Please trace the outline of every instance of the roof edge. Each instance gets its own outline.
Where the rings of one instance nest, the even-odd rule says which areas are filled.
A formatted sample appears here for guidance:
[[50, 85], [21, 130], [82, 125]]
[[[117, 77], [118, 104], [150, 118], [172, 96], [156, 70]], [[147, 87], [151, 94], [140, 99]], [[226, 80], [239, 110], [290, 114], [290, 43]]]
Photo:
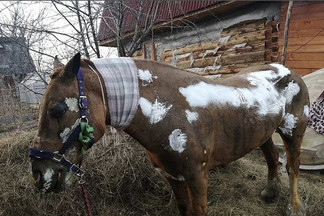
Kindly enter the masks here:
[[[255, 2], [256, 1], [226, 1], [219, 4], [202, 9], [176, 18], [170, 21], [161, 22], [154, 25], [153, 30], [154, 34], [157, 30], [161, 30], [166, 29], [173, 25], [180, 25], [184, 22], [180, 21], [184, 19], [191, 21], [198, 20], [212, 15], [209, 13], [213, 13], [213, 15], [221, 14], [238, 8], [242, 7]], [[102, 40], [104, 41], [99, 41], [99, 45], [102, 46], [117, 47], [117, 42], [115, 38], [111, 38], [113, 39]], [[134, 34], [133, 30], [132, 32], [125, 33], [123, 39], [126, 40], [131, 39]]]

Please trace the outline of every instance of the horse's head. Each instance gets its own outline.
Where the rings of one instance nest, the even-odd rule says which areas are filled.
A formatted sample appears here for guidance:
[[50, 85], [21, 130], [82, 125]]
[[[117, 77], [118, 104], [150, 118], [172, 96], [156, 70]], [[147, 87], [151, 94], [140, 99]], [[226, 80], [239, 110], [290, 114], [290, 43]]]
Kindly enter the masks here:
[[[78, 173], [81, 171], [73, 164], [79, 164], [82, 157], [82, 153], [87, 147], [87, 145], [92, 143], [86, 141], [87, 139], [96, 142], [103, 134], [105, 129], [106, 115], [107, 111], [103, 101], [104, 100], [99, 82], [100, 76], [90, 69], [91, 61], [80, 60], [80, 54], [76, 54], [65, 67], [60, 64], [56, 58], [54, 62], [54, 70], [51, 76], [51, 80], [44, 95], [40, 108], [39, 123], [38, 132], [34, 139], [33, 146], [30, 151], [32, 167], [32, 172], [36, 187], [44, 192], [59, 191], [65, 188], [70, 178], [71, 170]], [[86, 98], [82, 96], [82, 92], [79, 91], [80, 85], [78, 72], [82, 68], [83, 81], [80, 88], [84, 87]], [[83, 133], [84, 137], [79, 137], [81, 131], [88, 131]]]

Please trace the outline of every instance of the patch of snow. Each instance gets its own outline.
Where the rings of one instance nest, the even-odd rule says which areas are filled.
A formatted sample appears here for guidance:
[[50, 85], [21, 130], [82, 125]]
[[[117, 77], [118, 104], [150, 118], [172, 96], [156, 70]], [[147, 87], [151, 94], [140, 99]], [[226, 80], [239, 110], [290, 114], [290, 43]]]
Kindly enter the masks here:
[[152, 76], [151, 72], [148, 70], [146, 70], [138, 69], [138, 76], [141, 81], [142, 79], [142, 85], [145, 86], [146, 86], [153, 82], [153, 78], [156, 79], [157, 79], [157, 76]]
[[169, 142], [172, 149], [177, 152], [182, 153], [185, 149], [187, 138], [186, 134], [182, 133], [180, 129], [175, 129], [169, 136]]
[[192, 112], [188, 110], [184, 111], [186, 112], [186, 116], [189, 123], [191, 123], [197, 120], [199, 115], [198, 114], [197, 112]]
[[176, 55], [177, 60], [184, 58], [190, 57], [192, 54], [193, 53], [186, 53], [184, 54]]
[[206, 50], [203, 56], [204, 59], [208, 54], [213, 54], [214, 55], [218, 52], [219, 48], [220, 47], [216, 47], [215, 49], [210, 50]]
[[298, 94], [300, 90], [300, 88], [298, 84], [293, 82], [294, 81], [291, 81], [286, 88], [285, 88], [283, 93], [287, 100], [287, 103], [291, 103], [292, 100], [294, 96]]
[[304, 108], [304, 114], [308, 119], [309, 113], [309, 109], [310, 111], [309, 106], [310, 105], [305, 105]]
[[232, 36], [230, 35], [228, 36], [227, 36], [220, 38], [219, 38], [218, 42], [219, 40], [219, 44], [226, 44], [230, 38]]
[[216, 65], [218, 66], [209, 66], [205, 67], [204, 71], [209, 70], [219, 70], [221, 67], [221, 65]]
[[155, 101], [154, 103], [149, 102], [148, 100], [142, 97], [139, 100], [139, 104], [141, 108], [143, 114], [148, 118], [149, 118], [151, 124], [155, 124], [161, 121], [166, 116], [167, 112], [171, 109], [172, 105], [166, 106], [165, 104], [161, 103], [156, 100]]
[[74, 98], [67, 98], [66, 97], [65, 102], [71, 112], [72, 111], [79, 112], [79, 110], [78, 99]]
[[70, 135], [74, 130], [80, 123], [81, 120], [79, 119], [77, 119], [74, 124], [73, 126], [72, 124], [71, 128], [69, 127], [68, 127], [63, 130], [64, 131], [60, 133], [60, 138], [61, 138], [63, 143], [66, 142], [66, 141]]
[[209, 79], [210, 79], [214, 80], [219, 78], [223, 75], [222, 74], [219, 74], [215, 75], [211, 75], [203, 76]]
[[52, 178], [54, 173], [54, 170], [50, 168], [48, 169], [46, 169], [46, 170], [43, 177], [44, 181], [44, 185], [43, 186], [42, 191], [45, 192], [50, 188], [52, 182]]
[[287, 76], [285, 75], [289, 75], [291, 74], [290, 70], [286, 67], [280, 64], [276, 63], [271, 63], [273, 64], [269, 64], [269, 65], [278, 69], [278, 75], [282, 77]]
[[180, 93], [184, 96], [191, 107], [206, 107], [211, 104], [222, 105], [228, 105], [236, 107], [242, 106], [251, 107], [258, 107], [258, 114], [265, 115], [269, 113], [278, 113], [284, 106], [283, 102], [279, 100], [279, 93], [275, 90], [273, 86], [270, 89], [259, 86], [259, 87], [250, 89], [246, 88], [238, 88], [229, 86], [208, 84], [204, 82], [197, 83], [199, 84], [189, 86], [185, 88], [179, 88]]
[[281, 112], [284, 113], [285, 105], [291, 102], [293, 97], [299, 92], [300, 88], [297, 83], [290, 82], [285, 89], [280, 92], [277, 91], [275, 84], [283, 78], [291, 73], [287, 68], [279, 64], [272, 64], [270, 65], [278, 69], [278, 71], [270, 70], [252, 72], [247, 74], [246, 77], [250, 84], [250, 88], [226, 86], [227, 85], [208, 84], [204, 82], [200, 82], [194, 85], [179, 88], [179, 92], [184, 96], [191, 107], [200, 107], [204, 108], [212, 104], [223, 106], [231, 106], [238, 107], [242, 106], [248, 108], [253, 107], [257, 107], [257, 113], [261, 115], [265, 115], [273, 113], [277, 113]]
[[195, 73], [203, 72], [205, 68], [189, 68], [185, 70]]
[[288, 113], [286, 113], [284, 117], [284, 123], [283, 127], [279, 127], [279, 128], [284, 134], [292, 136], [293, 129], [295, 128], [297, 123], [298, 117], [296, 117], [292, 114]]
[[228, 50], [234, 50], [238, 48], [242, 48], [246, 46], [247, 43], [240, 43], [242, 44], [237, 44], [235, 45], [231, 48]]

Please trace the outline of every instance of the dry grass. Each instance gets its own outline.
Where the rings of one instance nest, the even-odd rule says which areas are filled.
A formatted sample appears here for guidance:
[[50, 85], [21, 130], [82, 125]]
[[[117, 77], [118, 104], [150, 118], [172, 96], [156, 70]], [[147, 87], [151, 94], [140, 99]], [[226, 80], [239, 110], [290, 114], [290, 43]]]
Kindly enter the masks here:
[[[84, 167], [87, 171], [86, 178], [86, 186], [89, 194], [93, 215], [106, 216], [168, 216], [179, 215], [171, 189], [151, 167], [141, 146], [125, 135], [107, 133], [102, 140], [91, 149], [85, 159]], [[29, 179], [29, 169], [28, 148], [36, 130], [34, 129], [26, 131], [20, 130], [0, 135], [0, 216], [31, 215], [85, 215], [81, 191], [77, 183], [64, 192], [56, 194], [41, 194], [36, 192]], [[256, 150], [245, 157], [223, 168], [219, 168], [210, 172], [210, 181], [208, 191], [209, 216], [219, 215], [246, 216], [284, 215], [288, 197], [288, 179], [282, 179], [282, 190], [274, 203], [266, 204], [258, 196], [265, 183], [267, 169], [263, 157], [260, 152]], [[301, 172], [300, 189], [302, 199], [306, 207], [308, 216], [319, 216], [324, 215], [324, 174]]]

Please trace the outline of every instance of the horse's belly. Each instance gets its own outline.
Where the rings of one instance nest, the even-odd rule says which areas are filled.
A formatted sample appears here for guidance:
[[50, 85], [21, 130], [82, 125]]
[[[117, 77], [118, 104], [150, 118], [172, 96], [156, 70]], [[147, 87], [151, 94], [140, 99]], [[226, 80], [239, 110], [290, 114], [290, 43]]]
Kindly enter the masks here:
[[218, 126], [209, 141], [214, 141], [210, 142], [211, 154], [211, 160], [213, 160], [215, 165], [220, 165], [229, 163], [242, 157], [254, 149], [262, 145], [269, 139], [276, 129], [280, 123], [281, 119], [281, 115], [275, 115], [263, 117], [250, 117], [252, 116], [246, 117], [243, 111], [243, 113], [235, 115], [231, 117], [225, 115], [222, 120], [218, 118]]

